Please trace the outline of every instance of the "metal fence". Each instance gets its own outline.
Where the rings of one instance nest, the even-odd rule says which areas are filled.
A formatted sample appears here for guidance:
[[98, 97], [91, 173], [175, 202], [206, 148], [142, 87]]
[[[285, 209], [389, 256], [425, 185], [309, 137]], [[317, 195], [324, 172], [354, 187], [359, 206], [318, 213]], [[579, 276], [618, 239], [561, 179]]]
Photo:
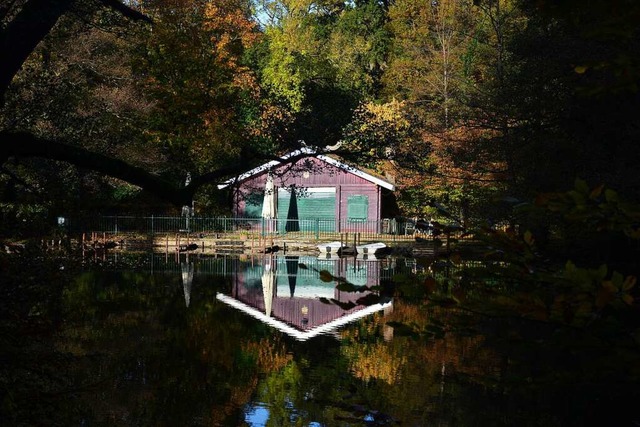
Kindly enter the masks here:
[[93, 232], [118, 234], [135, 233], [149, 235], [175, 233], [193, 233], [207, 236], [213, 234], [226, 234], [273, 235], [311, 239], [318, 239], [343, 233], [357, 233], [363, 239], [380, 235], [399, 236], [413, 236], [414, 228], [411, 220], [385, 219], [377, 221], [340, 221], [324, 219], [298, 219], [233, 218], [225, 217], [209, 218], [205, 217], [155, 216], [97, 216], [92, 218], [78, 219], [71, 222], [71, 230], [75, 232]]

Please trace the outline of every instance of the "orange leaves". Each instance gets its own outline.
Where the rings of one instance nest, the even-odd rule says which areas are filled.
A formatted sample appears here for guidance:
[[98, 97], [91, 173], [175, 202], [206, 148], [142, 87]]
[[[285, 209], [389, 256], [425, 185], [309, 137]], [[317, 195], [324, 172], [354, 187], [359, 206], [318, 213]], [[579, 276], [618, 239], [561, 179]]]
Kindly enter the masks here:
[[497, 174], [506, 169], [504, 165], [494, 160], [493, 154], [486, 150], [478, 142], [489, 136], [486, 131], [473, 127], [458, 126], [441, 132], [423, 131], [419, 138], [415, 138], [411, 143], [402, 147], [399, 156], [407, 159], [403, 168], [398, 175], [398, 185], [402, 188], [415, 188], [415, 190], [428, 193], [430, 198], [446, 197], [450, 202], [459, 194], [469, 197], [476, 191], [487, 191], [503, 181], [505, 177]]
[[258, 41], [260, 34], [257, 30], [255, 22], [250, 19], [248, 14], [242, 7], [242, 3], [234, 0], [217, 0], [206, 4], [204, 12], [203, 30], [207, 31], [211, 39], [212, 45], [212, 52], [215, 64], [229, 70], [233, 78], [233, 84], [244, 89], [250, 88], [257, 89], [257, 82], [249, 68], [240, 64], [240, 59], [244, 49], [254, 45]]

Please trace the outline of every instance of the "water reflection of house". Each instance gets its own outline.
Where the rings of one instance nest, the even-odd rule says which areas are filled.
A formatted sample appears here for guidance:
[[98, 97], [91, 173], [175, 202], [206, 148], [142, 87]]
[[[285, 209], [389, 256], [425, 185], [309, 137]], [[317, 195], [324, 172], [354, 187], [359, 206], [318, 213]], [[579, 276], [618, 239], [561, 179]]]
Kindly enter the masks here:
[[354, 259], [320, 259], [313, 257], [276, 257], [263, 259], [260, 263], [240, 264], [233, 281], [231, 295], [217, 294], [218, 299], [300, 340], [304, 340], [319, 334], [330, 332], [341, 326], [381, 310], [391, 309], [391, 301], [380, 301], [370, 305], [356, 304], [357, 300], [372, 292], [347, 292], [336, 289], [336, 282], [324, 282], [320, 276], [320, 271], [326, 271], [337, 277], [341, 277], [356, 286], [378, 286], [380, 279], [380, 264], [376, 262], [359, 261]]

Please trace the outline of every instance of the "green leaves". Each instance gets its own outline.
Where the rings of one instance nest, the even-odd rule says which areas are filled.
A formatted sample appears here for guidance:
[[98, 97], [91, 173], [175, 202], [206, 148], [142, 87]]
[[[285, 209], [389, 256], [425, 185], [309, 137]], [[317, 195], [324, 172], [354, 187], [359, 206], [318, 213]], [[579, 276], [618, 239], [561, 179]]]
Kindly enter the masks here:
[[569, 222], [582, 224], [588, 227], [587, 231], [605, 231], [622, 232], [632, 239], [640, 239], [640, 205], [623, 201], [615, 190], [606, 187], [602, 184], [590, 188], [584, 180], [576, 179], [574, 189], [563, 193], [546, 193], [538, 195], [536, 199], [536, 205], [552, 212], [560, 214]]
[[635, 276], [630, 275], [626, 277], [618, 271], [614, 271], [609, 274], [609, 268], [603, 264], [598, 269], [581, 268], [577, 267], [573, 262], [569, 261], [566, 264], [563, 277], [567, 282], [566, 292], [563, 295], [562, 299], [564, 306], [571, 301], [581, 300], [581, 305], [589, 307], [586, 314], [594, 310], [602, 310], [607, 306], [620, 304], [629, 305], [633, 304], [634, 298], [631, 292], [635, 285], [637, 280]]
[[319, 272], [319, 276], [322, 281], [327, 283], [336, 280], [336, 278], [329, 272], [325, 270], [323, 270]]

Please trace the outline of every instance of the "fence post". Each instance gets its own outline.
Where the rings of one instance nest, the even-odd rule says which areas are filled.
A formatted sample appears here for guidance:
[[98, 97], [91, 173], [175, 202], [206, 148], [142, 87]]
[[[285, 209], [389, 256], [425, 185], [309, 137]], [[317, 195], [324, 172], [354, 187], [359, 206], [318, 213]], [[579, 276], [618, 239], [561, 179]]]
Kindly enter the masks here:
[[117, 234], [118, 232], [118, 217], [116, 214], [115, 219], [115, 232], [113, 233]]
[[154, 216], [152, 213], [151, 220], [151, 234], [153, 237], [154, 233]]
[[315, 237], [316, 241], [319, 240], [319, 218], [316, 218], [315, 221]]

